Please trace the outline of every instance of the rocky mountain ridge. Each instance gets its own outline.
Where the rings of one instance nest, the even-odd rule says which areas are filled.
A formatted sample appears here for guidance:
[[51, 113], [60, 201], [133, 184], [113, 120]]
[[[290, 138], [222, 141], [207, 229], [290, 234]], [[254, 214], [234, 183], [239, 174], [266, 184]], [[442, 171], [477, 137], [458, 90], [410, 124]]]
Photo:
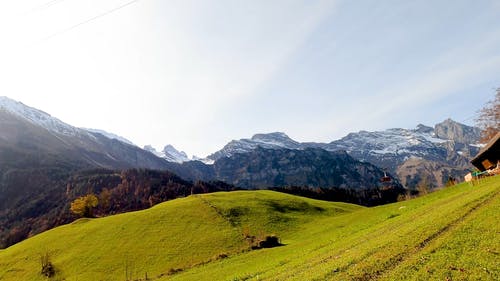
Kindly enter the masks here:
[[[469, 126], [448, 119], [431, 127], [420, 124], [414, 129], [406, 129], [398, 128], [372, 132], [364, 131], [349, 134], [341, 139], [327, 143], [301, 143], [293, 140], [283, 133], [258, 134], [249, 139], [234, 140], [230, 142], [220, 150], [207, 157], [216, 162], [221, 159], [234, 157], [235, 154], [249, 153], [259, 147], [270, 149], [287, 149], [302, 150], [310, 148], [318, 148], [330, 151], [345, 151], [354, 158], [363, 162], [368, 162], [380, 167], [398, 176], [406, 187], [413, 187], [425, 178], [429, 182], [435, 182], [434, 186], [444, 184], [449, 177], [461, 177], [467, 170], [472, 168], [468, 162], [479, 150], [480, 129]], [[433, 163], [433, 167], [441, 171], [441, 177], [437, 178], [434, 173], [413, 174], [411, 169], [405, 169], [411, 164], [404, 165], [408, 161], [415, 163], [417, 159], [422, 163]]]
[[[41, 145], [56, 151], [64, 149], [64, 154], [77, 158], [79, 163], [85, 163], [86, 167], [120, 168], [142, 167], [156, 169], [172, 169], [194, 180], [201, 178], [211, 179], [217, 175], [208, 167], [194, 163], [200, 161], [204, 164], [213, 164], [223, 159], [235, 157], [239, 154], [250, 153], [259, 148], [274, 150], [280, 149], [301, 150], [312, 148], [322, 149], [332, 152], [343, 150], [357, 160], [374, 164], [397, 176], [406, 187], [414, 187], [425, 178], [429, 182], [433, 182], [435, 186], [444, 184], [449, 177], [460, 177], [471, 167], [469, 161], [479, 150], [479, 129], [462, 124], [448, 119], [432, 127], [420, 124], [414, 129], [404, 129], [398, 128], [372, 132], [364, 131], [349, 134], [341, 139], [326, 143], [301, 143], [292, 139], [282, 132], [263, 134], [257, 134], [250, 138], [231, 141], [220, 150], [203, 159], [190, 159], [185, 152], [179, 151], [169, 144], [160, 153], [150, 146], [140, 149], [127, 140], [115, 135], [101, 130], [75, 128], [44, 112], [5, 97], [0, 97], [0, 112], [14, 116], [18, 122], [30, 123], [34, 128], [16, 132], [24, 137], [13, 137], [34, 147]], [[440, 170], [440, 176], [436, 177], [436, 173], [417, 173], [413, 167], [416, 162], [430, 165]], [[7, 140], [12, 134], [4, 132], [0, 137]], [[34, 136], [43, 142], [29, 143]], [[3, 145], [10, 144], [6, 140]], [[40, 133], [33, 133], [34, 129]], [[10, 142], [12, 146], [16, 142]]]

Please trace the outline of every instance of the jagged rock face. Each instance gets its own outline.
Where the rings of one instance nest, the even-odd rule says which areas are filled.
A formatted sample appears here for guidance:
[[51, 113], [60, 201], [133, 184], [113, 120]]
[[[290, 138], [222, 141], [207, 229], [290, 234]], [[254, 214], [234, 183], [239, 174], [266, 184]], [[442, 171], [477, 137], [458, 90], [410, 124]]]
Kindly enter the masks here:
[[478, 146], [480, 131], [479, 129], [461, 124], [448, 119], [432, 128], [422, 125], [413, 130], [401, 129], [391, 129], [380, 132], [365, 132], [353, 133], [340, 140], [330, 143], [328, 150], [343, 149], [348, 151], [351, 156], [362, 161], [369, 162], [386, 169], [397, 175], [403, 185], [412, 188], [416, 186], [424, 178], [434, 186], [441, 186], [445, 184], [450, 176], [461, 179], [472, 167], [469, 161], [479, 150]]
[[441, 123], [437, 124], [434, 129], [435, 135], [439, 138], [443, 139], [452, 140], [457, 143], [466, 144], [472, 144], [477, 143], [480, 138], [480, 129], [478, 128], [463, 125], [450, 119], [447, 119]]
[[373, 165], [357, 161], [344, 152], [331, 152], [321, 149], [310, 148], [302, 150], [278, 149], [265, 149], [260, 147], [250, 152], [237, 154], [217, 160], [214, 165], [215, 176], [219, 179], [245, 188], [260, 188], [292, 186], [327, 187], [362, 188], [372, 188], [380, 185], [380, 178], [384, 175], [383, 171]]

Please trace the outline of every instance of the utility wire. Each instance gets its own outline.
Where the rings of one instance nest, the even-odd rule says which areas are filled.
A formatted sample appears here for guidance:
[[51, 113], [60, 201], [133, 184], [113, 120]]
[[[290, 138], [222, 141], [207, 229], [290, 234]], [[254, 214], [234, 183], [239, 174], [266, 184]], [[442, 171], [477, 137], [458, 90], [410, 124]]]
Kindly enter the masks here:
[[[88, 23], [106, 16], [137, 2], [141, 0], [132, 0], [121, 5], [106, 11], [100, 14], [85, 20], [67, 28], [57, 32], [42, 39], [39, 41], [44, 41], [49, 40], [55, 37], [66, 33], [70, 31]], [[53, 0], [56, 1], [63, 1], [61, 0]]]
[[38, 6], [33, 8], [32, 11], [39, 11], [44, 10], [59, 3], [65, 1], [63, 0], [53, 0], [49, 1], [44, 4], [42, 4]]

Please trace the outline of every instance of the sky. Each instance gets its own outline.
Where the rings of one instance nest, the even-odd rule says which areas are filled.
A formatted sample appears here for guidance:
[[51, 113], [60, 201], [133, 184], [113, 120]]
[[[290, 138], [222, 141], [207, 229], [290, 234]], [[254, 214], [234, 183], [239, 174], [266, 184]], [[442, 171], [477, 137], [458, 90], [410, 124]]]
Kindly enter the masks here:
[[438, 0], [427, 1], [323, 0], [286, 1], [200, 0], [0, 0], [0, 94], [42, 110], [73, 126], [102, 129], [125, 137], [141, 147], [150, 144], [160, 150], [169, 143], [191, 155], [205, 156], [220, 149], [232, 139], [248, 138], [257, 133], [284, 132], [297, 141], [329, 142], [359, 130], [381, 130], [394, 127], [413, 128], [418, 124], [433, 125], [449, 118], [472, 126], [479, 109], [494, 96], [496, 88], [500, 87], [500, 1]]

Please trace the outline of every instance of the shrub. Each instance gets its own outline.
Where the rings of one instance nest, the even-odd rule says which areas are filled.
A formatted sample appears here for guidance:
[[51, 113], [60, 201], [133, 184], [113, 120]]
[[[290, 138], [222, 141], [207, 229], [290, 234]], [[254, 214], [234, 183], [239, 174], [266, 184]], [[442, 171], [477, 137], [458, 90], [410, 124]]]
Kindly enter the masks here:
[[274, 248], [273, 247], [281, 246], [280, 239], [275, 235], [269, 235], [262, 238], [258, 239], [257, 240], [255, 236], [251, 236], [246, 238], [247, 240], [250, 244], [251, 249]]
[[259, 248], [269, 248], [276, 247], [282, 245], [280, 242], [280, 240], [277, 236], [273, 235], [269, 235], [271, 236], [266, 236], [264, 240], [259, 241], [258, 244]]
[[51, 261], [50, 260], [50, 255], [47, 251], [46, 253], [42, 254], [40, 258], [41, 266], [41, 274], [49, 278], [54, 276], [55, 274], [55, 269]]

